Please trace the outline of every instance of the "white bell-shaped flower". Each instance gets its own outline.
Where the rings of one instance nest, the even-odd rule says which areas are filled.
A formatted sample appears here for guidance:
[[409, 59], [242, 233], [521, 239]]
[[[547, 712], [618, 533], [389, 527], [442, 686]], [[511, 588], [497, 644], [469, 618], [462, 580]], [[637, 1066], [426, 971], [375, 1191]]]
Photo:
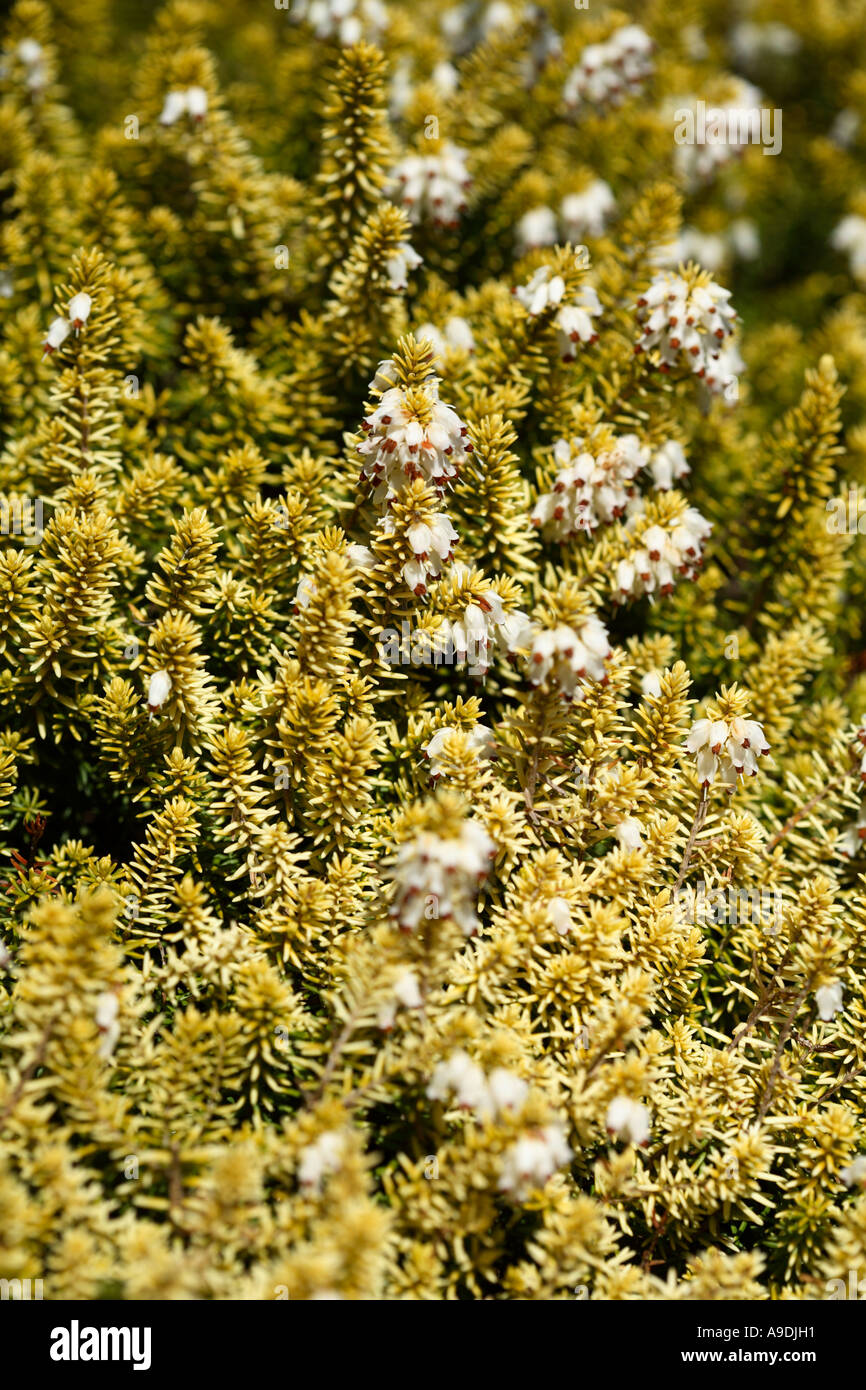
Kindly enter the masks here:
[[168, 698], [172, 687], [171, 675], [165, 670], [158, 670], [151, 675], [149, 684], [147, 700], [149, 709], [153, 711], [160, 708]]
[[55, 317], [49, 327], [43, 346], [45, 355], [52, 353], [63, 344], [70, 334], [71, 326], [66, 318], [60, 317]]
[[815, 990], [815, 999], [820, 1019], [826, 1022], [832, 1020], [836, 1013], [841, 1011], [843, 1007], [843, 987], [839, 982], [835, 981], [828, 985]]
[[650, 1133], [650, 1123], [649, 1112], [645, 1106], [624, 1095], [619, 1095], [612, 1100], [607, 1111], [605, 1123], [608, 1132], [625, 1141], [637, 1145], [643, 1145], [647, 1143]]
[[73, 296], [68, 305], [68, 318], [76, 333], [84, 326], [90, 314], [92, 306], [92, 300], [90, 295], [82, 291]]

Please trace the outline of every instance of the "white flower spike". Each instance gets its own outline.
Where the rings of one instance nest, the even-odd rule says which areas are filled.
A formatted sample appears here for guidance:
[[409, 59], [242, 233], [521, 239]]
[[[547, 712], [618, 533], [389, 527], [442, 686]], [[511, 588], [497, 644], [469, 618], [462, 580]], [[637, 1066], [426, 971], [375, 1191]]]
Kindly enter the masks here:
[[576, 627], [563, 625], [539, 630], [533, 638], [528, 660], [529, 679], [534, 686], [539, 686], [548, 679], [557, 684], [566, 700], [582, 698], [579, 682], [593, 680], [606, 683], [605, 662], [612, 653], [606, 628], [596, 614], [592, 614]]
[[517, 222], [516, 231], [517, 252], [521, 255], [529, 250], [554, 245], [557, 240], [557, 225], [555, 213], [548, 207], [542, 206], [530, 210]]
[[616, 204], [612, 191], [606, 181], [595, 179], [581, 192], [567, 195], [562, 200], [560, 212], [566, 239], [576, 244], [586, 237], [598, 237], [602, 235], [608, 222], [616, 210]]
[[640, 26], [632, 24], [616, 30], [606, 42], [587, 45], [583, 50], [579, 63], [570, 73], [563, 91], [566, 106], [574, 110], [587, 106], [603, 109], [620, 106], [629, 94], [638, 92], [653, 70], [651, 58], [654, 45], [652, 39]]
[[[439, 399], [438, 379], [432, 375], [425, 383], [410, 392], [398, 385], [384, 390], [377, 406], [361, 423], [367, 437], [357, 446], [363, 461], [361, 479], [375, 484], [374, 501], [382, 504], [400, 493], [410, 481], [421, 478], [443, 494], [447, 485], [455, 481], [473, 445], [466, 441], [467, 429], [455, 411]], [[444, 543], [450, 523], [444, 517], [440, 539]], [[451, 539], [457, 539], [451, 527]]]
[[663, 524], [659, 523], [638, 530], [641, 523], [641, 513], [633, 514], [625, 524], [627, 539], [634, 537], [634, 549], [616, 565], [614, 600], [620, 603], [648, 595], [668, 596], [673, 590], [679, 577], [693, 579], [703, 563], [703, 545], [713, 526], [695, 508], [683, 506], [678, 513]]
[[541, 266], [525, 285], [513, 288], [513, 293], [531, 318], [537, 317], [554, 307], [558, 310], [551, 320], [557, 330], [560, 354], [565, 361], [573, 360], [576, 356], [575, 343], [591, 344], [597, 341], [598, 335], [592, 319], [602, 313], [602, 306], [594, 289], [587, 285], [582, 285], [576, 290], [572, 299], [563, 303], [566, 286], [561, 275], [552, 275], [550, 266]]
[[548, 538], [563, 541], [582, 532], [590, 535], [600, 524], [609, 524], [624, 515], [630, 498], [635, 494], [635, 478], [648, 462], [649, 450], [643, 447], [635, 434], [626, 434], [610, 442], [596, 443], [592, 436], [558, 440], [552, 452], [558, 471], [551, 491], [540, 496], [531, 513], [532, 524], [542, 529]]
[[410, 154], [395, 166], [387, 191], [389, 196], [404, 206], [412, 222], [431, 221], [435, 227], [457, 227], [460, 215], [466, 208], [465, 196], [471, 182], [466, 166], [467, 152], [446, 141], [437, 154], [426, 155]]
[[451, 768], [452, 762], [448, 755], [449, 746], [456, 750], [462, 748], [480, 758], [489, 754], [495, 742], [493, 731], [482, 723], [477, 723], [470, 729], [460, 729], [454, 726], [443, 726], [435, 732], [424, 748], [425, 757], [429, 760], [431, 779], [436, 780]]

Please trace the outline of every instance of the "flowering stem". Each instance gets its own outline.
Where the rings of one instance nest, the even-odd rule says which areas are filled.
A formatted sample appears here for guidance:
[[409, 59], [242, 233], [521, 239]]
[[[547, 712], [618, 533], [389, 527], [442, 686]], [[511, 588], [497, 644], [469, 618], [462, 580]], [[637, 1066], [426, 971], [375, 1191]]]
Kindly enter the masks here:
[[0, 1115], [0, 1127], [12, 1112], [20, 1099], [26, 1085], [41, 1064], [59, 1015], [55, 1014], [49, 1020], [42, 1034], [33, 1057], [18, 1081]]
[[834, 1085], [815, 1100], [809, 1103], [808, 1109], [822, 1104], [851, 1081], [866, 1070], [866, 1066], [861, 1065], [851, 1069]]
[[785, 1044], [792, 1031], [796, 1014], [808, 990], [804, 989], [797, 993], [788, 1013], [777, 1043], [772, 1065], [758, 1111], [758, 1120], [762, 1120], [769, 1108], [775, 1089]]
[[356, 1008], [349, 1015], [342, 1029], [333, 1044], [328, 1057], [320, 1080], [320, 1084], [312, 1095], [308, 1093], [305, 1097], [305, 1103], [308, 1109], [320, 1100], [324, 1093], [331, 1078], [343, 1049], [354, 1031], [360, 1012], [360, 1008]]
[[682, 862], [673, 891], [677, 893], [682, 885], [687, 872], [697, 836], [704, 823], [709, 805], [706, 788], [702, 788], [700, 797], [686, 845]]
[[834, 778], [818, 793], [794, 813], [780, 830], [769, 841], [766, 848], [766, 853], [770, 854], [775, 847], [794, 827], [799, 821], [806, 814], [844, 780], [844, 774], [840, 774]]

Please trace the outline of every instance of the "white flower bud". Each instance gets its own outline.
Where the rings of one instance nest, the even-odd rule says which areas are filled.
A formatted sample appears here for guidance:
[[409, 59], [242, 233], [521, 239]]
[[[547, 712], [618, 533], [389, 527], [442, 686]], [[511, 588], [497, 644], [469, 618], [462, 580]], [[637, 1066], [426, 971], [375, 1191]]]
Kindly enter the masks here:
[[850, 1188], [855, 1184], [866, 1185], [866, 1155], [858, 1155], [850, 1165], [840, 1171], [839, 1176], [843, 1183]]
[[295, 611], [304, 610], [309, 607], [312, 597], [317, 593], [315, 582], [310, 576], [302, 576], [299, 582], [294, 601]]
[[186, 108], [190, 116], [197, 120], [203, 119], [208, 109], [208, 96], [204, 88], [200, 86], [193, 86], [186, 90]]
[[298, 1178], [301, 1186], [318, 1192], [322, 1190], [323, 1178], [339, 1171], [345, 1148], [346, 1136], [343, 1131], [331, 1130], [323, 1133], [312, 1143], [303, 1150], [298, 1167]]
[[118, 1020], [118, 1014], [119, 1004], [117, 996], [113, 991], [104, 991], [97, 997], [94, 1014], [94, 1019], [101, 1035], [99, 1050], [99, 1056], [104, 1059], [110, 1058], [118, 1039], [120, 1030]]
[[347, 555], [352, 564], [358, 568], [368, 570], [375, 568], [376, 561], [373, 552], [366, 546], [354, 543], [347, 546]]
[[638, 849], [642, 843], [641, 825], [635, 818], [626, 818], [616, 826], [613, 833], [622, 848], [628, 850]]
[[36, 40], [30, 39], [24, 39], [19, 42], [16, 50], [19, 60], [27, 66], [33, 66], [37, 64], [41, 61], [43, 54], [43, 50], [40, 44]]
[[172, 685], [171, 677], [167, 671], [160, 670], [153, 673], [150, 679], [148, 694], [148, 705], [151, 710], [159, 709], [165, 702], [170, 692]]
[[171, 91], [166, 95], [162, 112], [159, 119], [162, 125], [172, 125], [188, 110], [188, 102], [187, 93], [180, 91]]
[[834, 982], [829, 985], [820, 988], [815, 991], [815, 1000], [818, 1008], [819, 1018], [823, 1021], [829, 1021], [842, 1009], [843, 986], [838, 982]]
[[572, 929], [573, 923], [569, 904], [566, 899], [558, 896], [551, 899], [548, 905], [548, 915], [552, 924], [560, 935], [565, 935]]
[[44, 343], [44, 353], [50, 354], [63, 344], [70, 332], [70, 324], [65, 318], [56, 317], [50, 325]]
[[650, 1131], [649, 1112], [645, 1106], [623, 1095], [618, 1095], [609, 1105], [605, 1122], [608, 1132], [630, 1143], [642, 1145], [648, 1141]]
[[88, 318], [92, 307], [92, 298], [85, 292], [79, 292], [70, 301], [68, 307], [68, 316], [73, 328], [77, 331], [82, 327]]

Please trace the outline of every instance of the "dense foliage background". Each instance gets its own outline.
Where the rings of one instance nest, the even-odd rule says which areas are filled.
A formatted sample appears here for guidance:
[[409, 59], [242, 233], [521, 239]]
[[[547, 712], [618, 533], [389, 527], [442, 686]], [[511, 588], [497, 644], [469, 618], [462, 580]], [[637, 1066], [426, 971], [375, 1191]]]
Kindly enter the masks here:
[[[43, 1279], [46, 1298], [842, 1298], [866, 1273], [864, 773], [866, 524], [866, 11], [861, 1], [663, 5], [381, 4], [376, 0], [173, 0], [17, 0], [3, 22], [0, 68], [0, 1055], [0, 1279]], [[674, 132], [696, 106], [771, 114], [780, 143], [680, 144]]]

